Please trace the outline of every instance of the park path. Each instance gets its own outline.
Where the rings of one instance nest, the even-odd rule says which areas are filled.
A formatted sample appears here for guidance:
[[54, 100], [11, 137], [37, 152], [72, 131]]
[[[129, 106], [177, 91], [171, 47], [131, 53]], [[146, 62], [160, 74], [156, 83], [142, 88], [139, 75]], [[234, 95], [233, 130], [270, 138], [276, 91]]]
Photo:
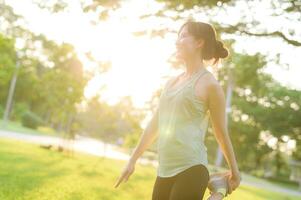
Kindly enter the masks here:
[[[93, 155], [98, 156], [106, 157], [114, 159], [123, 160], [129, 160], [129, 154], [119, 151], [117, 145], [105, 143], [99, 140], [87, 137], [77, 135], [74, 141], [71, 146], [69, 141], [58, 137], [42, 135], [32, 135], [3, 130], [0, 130], [0, 138], [8, 138], [15, 139], [32, 143], [39, 144], [58, 146], [58, 145], [63, 146], [66, 148], [72, 149], [76, 151]], [[241, 184], [254, 187], [261, 188], [275, 192], [296, 196], [301, 196], [301, 191], [291, 189], [282, 187], [271, 183], [262, 179], [259, 180], [251, 176], [246, 174], [242, 174], [242, 180]], [[140, 158], [137, 162], [144, 165], [152, 165], [155, 167], [159, 166], [156, 160], [151, 160], [144, 158]]]
[[[64, 148], [101, 157], [106, 157], [114, 159], [123, 160], [128, 160], [130, 155], [119, 150], [120, 148], [116, 145], [111, 144], [102, 142], [102, 141], [87, 137], [83, 136], [77, 135], [72, 143], [68, 140], [53, 136], [25, 134], [16, 132], [8, 131], [4, 130], [0, 130], [0, 138], [10, 138], [37, 144], [59, 146], [63, 146]], [[157, 162], [149, 160], [150, 159], [140, 158], [137, 162], [144, 165], [151, 164], [157, 167]]]

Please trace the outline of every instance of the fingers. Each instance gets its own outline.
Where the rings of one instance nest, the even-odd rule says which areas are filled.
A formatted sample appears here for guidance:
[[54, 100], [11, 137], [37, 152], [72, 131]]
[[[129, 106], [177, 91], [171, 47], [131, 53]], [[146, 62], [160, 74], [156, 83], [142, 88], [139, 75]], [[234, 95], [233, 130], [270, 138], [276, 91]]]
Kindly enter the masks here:
[[240, 184], [241, 177], [240, 180], [236, 180], [231, 174], [229, 175], [227, 175], [228, 189], [228, 194], [231, 194], [234, 190], [235, 192], [235, 190]]
[[122, 181], [123, 180], [123, 176], [121, 176], [121, 178], [120, 176], [114, 186], [116, 189]]
[[229, 187], [229, 194], [230, 194], [234, 191], [236, 191], [234, 190], [238, 187], [237, 184], [236, 184], [231, 181], [230, 180]]
[[125, 170], [119, 178], [118, 178], [117, 182], [116, 182], [114, 187], [117, 188], [119, 185], [124, 179], [126, 175], [126, 171]]
[[228, 194], [231, 194], [232, 192], [232, 190], [231, 185], [228, 189]]
[[134, 166], [130, 161], [123, 170], [122, 173], [122, 174], [118, 179], [114, 186], [116, 189], [119, 186], [122, 181], [127, 182], [130, 176], [134, 171]]
[[117, 182], [116, 182], [114, 187], [117, 188], [120, 184], [122, 181], [127, 182], [129, 178], [129, 177], [131, 174], [127, 169], [126, 172], [125, 170], [119, 178]]
[[228, 194], [231, 194], [233, 190], [232, 182], [231, 181], [229, 176], [227, 180], [228, 182]]

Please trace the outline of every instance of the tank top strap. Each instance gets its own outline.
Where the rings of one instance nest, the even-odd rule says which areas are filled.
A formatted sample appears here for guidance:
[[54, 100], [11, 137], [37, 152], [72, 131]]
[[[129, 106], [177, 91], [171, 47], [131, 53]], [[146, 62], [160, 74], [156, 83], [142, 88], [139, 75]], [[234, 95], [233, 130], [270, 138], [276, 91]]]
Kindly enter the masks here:
[[170, 78], [167, 82], [165, 86], [165, 88], [169, 88], [174, 82], [174, 81], [178, 79], [176, 78], [178, 77], [174, 76]]
[[194, 87], [196, 83], [199, 79], [201, 77], [207, 73], [209, 72], [205, 69], [203, 70], [202, 70], [196, 74], [196, 76], [190, 81], [189, 86], [192, 86], [194, 89]]
[[175, 81], [176, 77], [171, 77], [170, 79], [166, 81], [164, 86], [163, 87], [161, 94], [162, 95], [167, 92], [171, 84]]
[[195, 92], [196, 82], [204, 75], [208, 73], [209, 72], [205, 69], [206, 70], [201, 70], [193, 79], [190, 83], [187, 88], [188, 92], [189, 95], [193, 103], [194, 103], [198, 106], [196, 107], [202, 107], [203, 112], [204, 111], [207, 111], [207, 107], [204, 101], [202, 101], [197, 98], [196, 97]]
[[190, 88], [188, 87], [194, 86], [196, 82], [201, 76], [207, 72], [209, 72], [206, 69], [198, 71], [195, 75], [194, 73], [193, 77], [188, 80], [184, 83], [181, 84], [181, 85], [176, 88], [170, 89], [170, 86], [174, 84], [183, 73], [181, 75], [174, 77], [171, 78], [167, 83], [163, 90], [164, 93], [175, 94], [176, 94], [187, 87]]

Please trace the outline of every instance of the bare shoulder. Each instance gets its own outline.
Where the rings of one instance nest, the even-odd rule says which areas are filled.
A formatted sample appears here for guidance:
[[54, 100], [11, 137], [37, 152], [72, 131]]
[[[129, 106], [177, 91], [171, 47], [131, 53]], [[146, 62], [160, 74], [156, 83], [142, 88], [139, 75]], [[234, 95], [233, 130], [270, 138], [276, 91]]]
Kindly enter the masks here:
[[224, 104], [225, 102], [225, 95], [223, 89], [223, 88], [217, 79], [210, 73], [210, 75], [205, 78], [207, 78], [206, 82], [207, 81], [206, 87], [208, 94], [208, 99], [209, 107], [213, 107], [215, 108], [218, 106], [216, 105]]
[[202, 89], [204, 89], [210, 86], [215, 84], [219, 84], [218, 80], [216, 79], [212, 73], [208, 70], [207, 69], [207, 73], [205, 73], [202, 77], [197, 80], [196, 84], [204, 87], [206, 87]]
[[204, 102], [205, 102], [206, 106], [209, 106], [210, 102], [210, 99], [212, 99], [212, 90], [216, 90], [220, 85], [218, 81], [210, 71], [207, 73], [199, 79], [198, 80], [196, 84], [196, 88], [195, 93], [198, 99]]
[[205, 78], [207, 87], [216, 87], [220, 86], [219, 82], [211, 72], [207, 73], [205, 77], [203, 78]]
[[222, 88], [219, 82], [215, 77], [209, 70], [208, 73], [205, 74], [203, 78], [203, 80], [198, 82], [199, 85], [203, 85], [203, 89], [206, 91], [207, 95], [209, 95], [211, 90], [217, 90], [222, 89]]

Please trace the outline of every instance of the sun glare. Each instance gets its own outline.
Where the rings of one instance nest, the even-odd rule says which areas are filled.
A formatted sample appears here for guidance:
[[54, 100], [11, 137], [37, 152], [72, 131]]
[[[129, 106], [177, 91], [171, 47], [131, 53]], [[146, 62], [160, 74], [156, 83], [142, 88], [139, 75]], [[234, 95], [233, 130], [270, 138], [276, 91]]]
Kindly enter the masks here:
[[[101, 92], [101, 96], [107, 100], [109, 104], [114, 104], [121, 96], [131, 96], [135, 105], [139, 107], [143, 107], [145, 102], [149, 99], [154, 91], [159, 88], [162, 82], [162, 76], [168, 73], [169, 68], [168, 65], [167, 60], [171, 53], [173, 44], [169, 41], [165, 41], [160, 38], [137, 37], [133, 35], [131, 29], [117, 21], [110, 20], [97, 27], [91, 37], [84, 41], [78, 41], [83, 44], [79, 46], [85, 47], [85, 43], [89, 44], [89, 49], [91, 52], [92, 56], [99, 60], [106, 60], [110, 61], [112, 65], [110, 70], [106, 73], [101, 74], [90, 81], [86, 89], [85, 96], [88, 98], [99, 91], [103, 84], [106, 84], [106, 89]], [[88, 65], [88, 63], [83, 64]]]

